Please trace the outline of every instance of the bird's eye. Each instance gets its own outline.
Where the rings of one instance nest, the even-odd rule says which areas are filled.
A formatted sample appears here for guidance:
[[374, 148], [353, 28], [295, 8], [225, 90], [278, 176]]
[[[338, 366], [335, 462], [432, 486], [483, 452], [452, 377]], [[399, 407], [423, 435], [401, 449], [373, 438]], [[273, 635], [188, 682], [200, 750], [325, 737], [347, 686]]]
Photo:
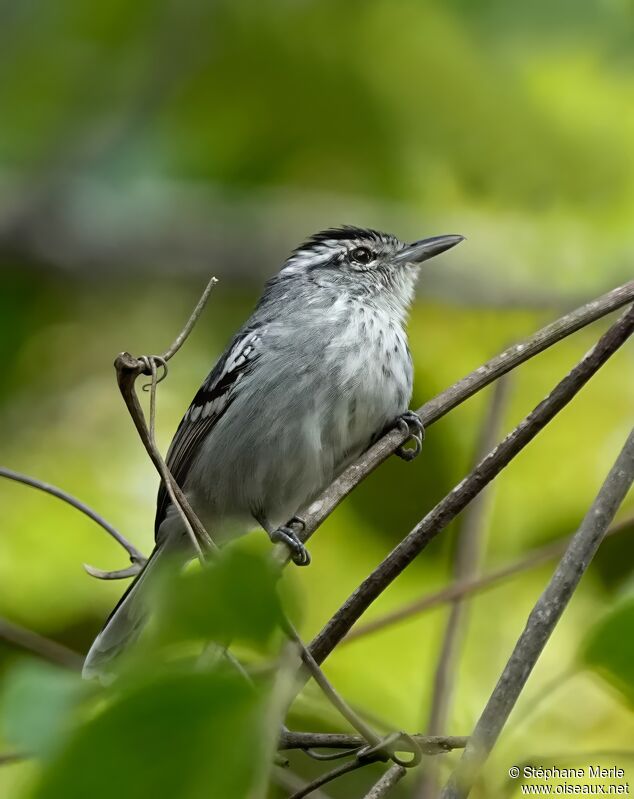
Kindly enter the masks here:
[[351, 259], [360, 264], [368, 264], [374, 259], [374, 255], [368, 248], [364, 247], [357, 247], [351, 251], [350, 255]]

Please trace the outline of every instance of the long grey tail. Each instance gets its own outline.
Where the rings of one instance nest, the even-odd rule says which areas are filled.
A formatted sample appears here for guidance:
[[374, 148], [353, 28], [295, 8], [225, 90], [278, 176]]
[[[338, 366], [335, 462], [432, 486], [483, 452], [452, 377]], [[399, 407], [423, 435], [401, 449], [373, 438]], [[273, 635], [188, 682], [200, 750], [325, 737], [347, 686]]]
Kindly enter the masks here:
[[160, 544], [153, 551], [146, 564], [130, 585], [109, 616], [100, 632], [94, 641], [85, 659], [82, 672], [83, 679], [98, 678], [106, 682], [114, 676], [114, 662], [122, 651], [136, 640], [142, 631], [149, 614], [146, 593], [148, 584], [152, 582], [152, 576], [161, 560], [161, 554], [168, 548]]

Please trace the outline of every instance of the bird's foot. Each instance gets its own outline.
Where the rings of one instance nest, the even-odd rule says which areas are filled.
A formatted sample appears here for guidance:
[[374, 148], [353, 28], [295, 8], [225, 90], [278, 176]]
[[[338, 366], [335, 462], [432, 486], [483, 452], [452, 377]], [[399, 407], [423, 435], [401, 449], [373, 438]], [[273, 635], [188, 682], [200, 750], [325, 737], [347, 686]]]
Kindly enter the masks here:
[[304, 544], [299, 538], [295, 528], [299, 528], [300, 532], [305, 529], [305, 523], [301, 518], [294, 516], [286, 525], [282, 525], [272, 532], [270, 538], [273, 543], [284, 543], [290, 551], [293, 562], [299, 566], [306, 566], [310, 564], [311, 560], [310, 555]]
[[[402, 459], [406, 461], [410, 461], [417, 457], [421, 451], [423, 442], [425, 437], [425, 430], [421, 418], [413, 411], [409, 410], [402, 414], [397, 420], [396, 427], [404, 434], [408, 434], [407, 440], [395, 450], [395, 454]], [[413, 448], [407, 446], [410, 442], [414, 444]]]

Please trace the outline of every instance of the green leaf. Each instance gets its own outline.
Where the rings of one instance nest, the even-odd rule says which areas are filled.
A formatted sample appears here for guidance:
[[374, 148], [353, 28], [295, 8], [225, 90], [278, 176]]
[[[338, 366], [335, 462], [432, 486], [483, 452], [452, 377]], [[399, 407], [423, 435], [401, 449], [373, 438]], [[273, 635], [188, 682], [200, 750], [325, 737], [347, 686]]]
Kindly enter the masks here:
[[82, 683], [78, 675], [41, 662], [25, 661], [16, 666], [8, 675], [3, 695], [4, 727], [7, 738], [18, 748], [33, 754], [46, 755], [52, 752], [64, 739], [71, 726], [71, 712], [86, 689], [86, 684]]
[[159, 635], [170, 640], [199, 639], [220, 642], [239, 641], [260, 646], [269, 641], [280, 621], [280, 607], [276, 589], [279, 571], [266, 557], [229, 548], [221, 552], [213, 561], [201, 568], [194, 568], [177, 575], [165, 585], [157, 599], [159, 606]]
[[266, 755], [264, 719], [264, 696], [241, 677], [211, 673], [171, 674], [136, 684], [123, 693], [100, 714], [86, 723], [74, 736], [60, 756], [46, 768], [34, 793], [34, 799], [138, 799], [168, 797], [183, 799], [241, 799], [250, 795], [257, 780], [263, 772], [263, 760]]
[[634, 634], [634, 595], [629, 595], [618, 602], [616, 606], [590, 630], [582, 648], [581, 656], [585, 665], [596, 672], [609, 683], [620, 691], [629, 703], [634, 707]]

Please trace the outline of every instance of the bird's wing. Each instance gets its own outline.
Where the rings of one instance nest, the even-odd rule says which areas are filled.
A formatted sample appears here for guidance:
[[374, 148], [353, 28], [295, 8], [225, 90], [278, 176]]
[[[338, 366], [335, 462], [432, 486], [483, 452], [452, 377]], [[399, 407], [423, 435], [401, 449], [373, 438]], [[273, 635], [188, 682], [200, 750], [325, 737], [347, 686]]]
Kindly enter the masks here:
[[[233, 400], [235, 387], [246, 374], [251, 371], [261, 352], [262, 327], [250, 327], [239, 333], [217, 363], [197, 393], [182, 420], [173, 439], [167, 454], [166, 462], [177, 484], [182, 487], [192, 464], [196, 458], [200, 445], [219, 419], [226, 411]], [[157, 499], [157, 509], [155, 523], [155, 536], [165, 517], [170, 500], [165, 485], [161, 482]]]

